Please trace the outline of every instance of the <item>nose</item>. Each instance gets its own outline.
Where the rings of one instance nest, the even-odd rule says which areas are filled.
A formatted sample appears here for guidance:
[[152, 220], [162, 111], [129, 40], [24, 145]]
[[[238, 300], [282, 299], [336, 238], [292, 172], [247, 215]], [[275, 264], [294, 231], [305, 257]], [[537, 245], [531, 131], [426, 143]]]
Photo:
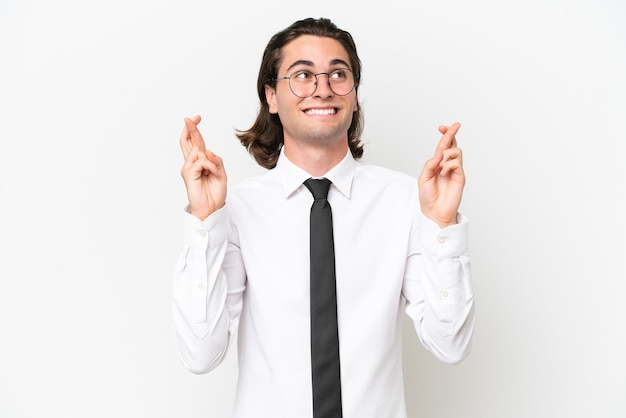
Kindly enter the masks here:
[[[324, 97], [331, 97], [334, 93], [330, 86], [330, 73], [320, 73], [316, 75], [316, 89], [313, 96]], [[320, 76], [324, 76], [326, 77], [325, 81], [324, 79], [320, 80]]]

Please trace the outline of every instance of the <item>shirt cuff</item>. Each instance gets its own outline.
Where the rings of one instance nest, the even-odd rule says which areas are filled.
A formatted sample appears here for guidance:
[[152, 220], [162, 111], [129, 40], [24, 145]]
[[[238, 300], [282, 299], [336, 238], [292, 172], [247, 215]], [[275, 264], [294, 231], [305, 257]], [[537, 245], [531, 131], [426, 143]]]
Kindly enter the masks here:
[[201, 248], [205, 249], [212, 246], [218, 245], [227, 239], [228, 232], [227, 215], [226, 205], [221, 208], [202, 221], [198, 218], [190, 213], [188, 205], [185, 209], [183, 224], [183, 237], [185, 244], [192, 248]]
[[421, 244], [424, 249], [438, 258], [457, 257], [468, 253], [468, 220], [460, 213], [457, 214], [457, 224], [446, 227], [442, 229], [437, 224], [422, 213], [420, 216], [420, 238]]

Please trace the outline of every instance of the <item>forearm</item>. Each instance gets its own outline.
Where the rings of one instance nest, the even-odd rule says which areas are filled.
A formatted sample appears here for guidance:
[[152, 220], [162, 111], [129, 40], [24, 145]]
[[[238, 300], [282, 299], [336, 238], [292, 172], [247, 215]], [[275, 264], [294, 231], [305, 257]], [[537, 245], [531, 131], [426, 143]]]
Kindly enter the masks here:
[[173, 280], [173, 316], [177, 347], [182, 361], [193, 373], [205, 373], [216, 367], [222, 360], [226, 354], [230, 338], [230, 317], [227, 304], [228, 294], [228, 284], [226, 275], [222, 268], [228, 247], [226, 213], [217, 213], [212, 219], [202, 222], [186, 214], [185, 225], [185, 247], [178, 261]]
[[412, 256], [407, 268], [407, 276], [405, 280], [405, 295], [407, 299], [407, 312], [413, 319], [422, 344], [440, 360], [452, 364], [460, 362], [469, 354], [474, 325], [474, 306], [469, 257], [467, 253], [467, 221], [463, 218], [459, 224], [442, 230], [431, 229], [432, 225], [426, 225], [422, 222], [420, 245], [422, 250]]
[[425, 286], [431, 288], [426, 291], [426, 301], [422, 320], [416, 326], [420, 327], [420, 337], [423, 345], [439, 359], [447, 363], [454, 364], [460, 362], [468, 355], [470, 351], [474, 325], [474, 308], [473, 295], [470, 284], [469, 258], [465, 255], [426, 263], [432, 270], [426, 273], [431, 283]]

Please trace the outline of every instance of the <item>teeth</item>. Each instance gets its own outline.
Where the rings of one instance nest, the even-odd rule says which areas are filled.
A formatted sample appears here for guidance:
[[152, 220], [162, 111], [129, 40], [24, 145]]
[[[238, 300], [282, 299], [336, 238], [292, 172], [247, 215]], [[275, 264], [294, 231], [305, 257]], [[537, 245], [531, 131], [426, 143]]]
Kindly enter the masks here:
[[336, 113], [336, 109], [334, 108], [329, 108], [327, 109], [309, 109], [305, 111], [306, 114], [311, 115], [332, 115]]

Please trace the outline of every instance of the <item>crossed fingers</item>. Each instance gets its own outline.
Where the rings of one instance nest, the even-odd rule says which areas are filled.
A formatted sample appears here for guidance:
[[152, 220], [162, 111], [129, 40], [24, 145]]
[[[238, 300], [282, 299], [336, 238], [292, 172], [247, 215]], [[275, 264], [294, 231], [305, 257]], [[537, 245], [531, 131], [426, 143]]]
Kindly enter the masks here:
[[201, 120], [199, 115], [192, 118], [185, 118], [184, 120], [185, 124], [179, 140], [180, 146], [185, 160], [186, 160], [194, 147], [201, 151], [205, 151], [206, 149], [205, 143], [197, 127]]
[[457, 141], [455, 136], [461, 125], [457, 122], [448, 127], [440, 125], [439, 130], [443, 135], [438, 144], [435, 153], [435, 158], [440, 160], [439, 165], [441, 175], [444, 176], [451, 172], [462, 169], [462, 150], [458, 148]]

